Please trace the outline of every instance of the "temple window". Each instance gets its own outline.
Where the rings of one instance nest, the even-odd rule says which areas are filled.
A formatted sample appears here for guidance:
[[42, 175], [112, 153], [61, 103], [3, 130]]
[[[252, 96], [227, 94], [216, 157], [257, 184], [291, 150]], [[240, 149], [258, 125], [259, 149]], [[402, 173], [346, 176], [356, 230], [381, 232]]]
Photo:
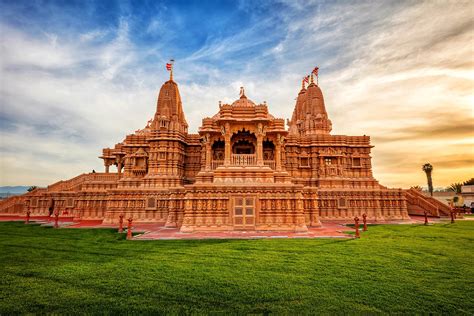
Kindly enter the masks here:
[[345, 208], [347, 207], [347, 203], [345, 198], [343, 197], [342, 197], [338, 199], [338, 208]]
[[361, 167], [361, 158], [353, 158], [352, 161], [352, 167]]
[[309, 162], [309, 158], [307, 157], [300, 157], [300, 167], [308, 167], [310, 166]]
[[332, 165], [332, 158], [328, 157], [324, 159], [326, 165]]
[[74, 200], [72, 198], [68, 198], [66, 202], [66, 207], [73, 207], [74, 205]]
[[156, 199], [153, 197], [148, 197], [146, 203], [146, 205], [148, 209], [152, 209], [156, 208]]

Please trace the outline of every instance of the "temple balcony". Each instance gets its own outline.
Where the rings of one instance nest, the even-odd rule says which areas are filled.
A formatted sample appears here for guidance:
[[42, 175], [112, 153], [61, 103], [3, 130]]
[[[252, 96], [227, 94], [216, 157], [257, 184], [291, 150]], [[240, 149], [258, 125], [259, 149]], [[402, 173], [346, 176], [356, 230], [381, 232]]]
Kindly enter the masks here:
[[[244, 167], [249, 166], [258, 166], [257, 159], [255, 154], [232, 154], [231, 157], [230, 162], [230, 166], [240, 166]], [[218, 168], [219, 167], [224, 165], [224, 160], [212, 160], [211, 165], [212, 170], [214, 170]], [[263, 160], [263, 165], [270, 167], [271, 169], [275, 169], [275, 160]]]

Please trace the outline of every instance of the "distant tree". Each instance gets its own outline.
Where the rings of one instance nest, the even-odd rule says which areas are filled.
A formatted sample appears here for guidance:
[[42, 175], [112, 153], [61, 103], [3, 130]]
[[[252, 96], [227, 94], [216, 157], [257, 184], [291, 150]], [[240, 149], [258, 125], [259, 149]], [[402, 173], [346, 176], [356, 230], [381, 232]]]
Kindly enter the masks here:
[[461, 192], [461, 188], [463, 184], [461, 183], [454, 183], [450, 185], [447, 189], [450, 191], [452, 191], [456, 193], [456, 194], [460, 194]]
[[474, 185], [474, 178], [471, 178], [471, 179], [464, 182], [463, 185]]
[[422, 166], [422, 170], [426, 173], [428, 185], [428, 189], [430, 193], [431, 196], [433, 196], [433, 190], [432, 175], [433, 167], [430, 163], [426, 163]]
[[418, 186], [413, 186], [410, 188], [416, 190], [420, 192], [422, 191], [422, 187], [417, 185]]
[[36, 186], [32, 186], [27, 189], [28, 192], [31, 192], [39, 187]]

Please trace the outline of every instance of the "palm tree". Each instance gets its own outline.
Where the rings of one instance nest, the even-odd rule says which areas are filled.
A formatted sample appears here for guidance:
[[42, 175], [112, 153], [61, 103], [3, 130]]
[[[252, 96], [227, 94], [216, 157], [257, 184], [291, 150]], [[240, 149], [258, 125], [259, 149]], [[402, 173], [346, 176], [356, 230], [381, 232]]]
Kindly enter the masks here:
[[36, 189], [37, 188], [39, 187], [36, 186], [32, 186], [28, 188], [27, 191], [30, 192]]
[[454, 183], [450, 185], [447, 189], [456, 193], [457, 194], [461, 194], [461, 188], [463, 184], [461, 183]]
[[463, 185], [474, 185], [474, 178], [471, 178], [471, 179], [464, 182]]
[[431, 196], [433, 196], [433, 191], [432, 174], [433, 167], [430, 163], [426, 163], [422, 166], [422, 170], [426, 173], [428, 185], [428, 189], [430, 193]]

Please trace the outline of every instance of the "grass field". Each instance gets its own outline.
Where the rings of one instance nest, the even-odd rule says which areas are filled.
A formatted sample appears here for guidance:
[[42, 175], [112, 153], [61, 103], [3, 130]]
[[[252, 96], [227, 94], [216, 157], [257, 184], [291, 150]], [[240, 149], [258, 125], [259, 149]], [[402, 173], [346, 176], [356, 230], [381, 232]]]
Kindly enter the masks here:
[[87, 229], [55, 229], [17, 223], [0, 223], [0, 314], [35, 313], [206, 313], [213, 312], [247, 314], [284, 313], [289, 314], [346, 313], [401, 313], [474, 314], [474, 221], [458, 222], [454, 224], [439, 224], [427, 227], [419, 225], [372, 226], [359, 240], [321, 239], [210, 240], [127, 241], [120, 235], [111, 230]]

